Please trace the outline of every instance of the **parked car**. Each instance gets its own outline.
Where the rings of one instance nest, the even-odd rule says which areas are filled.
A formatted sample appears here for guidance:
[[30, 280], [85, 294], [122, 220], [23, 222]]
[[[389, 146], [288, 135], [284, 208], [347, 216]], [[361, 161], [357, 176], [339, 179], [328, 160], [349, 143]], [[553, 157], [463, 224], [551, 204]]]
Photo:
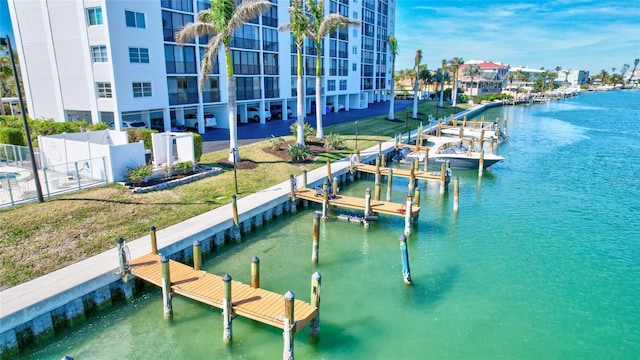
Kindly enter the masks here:
[[[124, 130], [130, 128], [147, 128], [147, 124], [143, 121], [131, 120], [123, 120], [122, 123], [122, 129]], [[115, 122], [111, 122], [108, 127], [111, 129], [115, 129]]]
[[[164, 120], [161, 118], [154, 118], [156, 119], [151, 119], [151, 128], [160, 132], [164, 132]], [[186, 132], [187, 130], [186, 126], [185, 125], [181, 125], [176, 123], [175, 119], [171, 119], [171, 127], [170, 131], [175, 132]]]
[[[253, 120], [257, 122], [260, 122], [260, 111], [255, 107], [248, 107], [247, 110], [247, 119], [249, 120]], [[266, 121], [272, 120], [271, 119], [272, 115], [270, 111], [266, 108], [265, 111]]]
[[332, 102], [327, 102], [326, 105], [332, 112], [336, 112], [345, 110], [345, 109], [344, 105], [340, 104], [339, 103], [334, 106], [334, 103]]
[[[185, 123], [186, 127], [191, 128], [197, 129], [199, 123], [197, 118], [197, 114], [185, 114]], [[204, 127], [207, 128], [214, 127], [217, 125], [217, 121], [214, 115], [209, 112], [204, 112]]]
[[[282, 119], [283, 117], [282, 105], [280, 104], [275, 104], [270, 106], [270, 109], [271, 115], [278, 119]], [[288, 105], [287, 107], [286, 113], [287, 115], [287, 119], [291, 117], [292, 117], [292, 110]]]

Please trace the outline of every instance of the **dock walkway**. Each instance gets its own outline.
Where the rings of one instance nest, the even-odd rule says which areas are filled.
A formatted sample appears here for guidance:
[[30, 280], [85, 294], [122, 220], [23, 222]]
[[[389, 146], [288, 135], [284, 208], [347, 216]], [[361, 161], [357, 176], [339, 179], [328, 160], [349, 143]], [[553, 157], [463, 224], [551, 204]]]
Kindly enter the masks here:
[[[370, 199], [370, 207], [371, 211], [380, 214], [405, 217], [405, 213], [406, 205], [390, 202]], [[337, 195], [328, 199], [328, 205], [353, 209], [364, 211], [366, 199], [341, 195]], [[297, 198], [323, 204], [323, 196], [316, 196], [316, 192], [314, 189], [304, 188], [297, 188], [295, 192], [296, 199]], [[418, 216], [420, 210], [420, 206], [412, 205], [411, 208], [411, 213], [412, 217]]]
[[[441, 172], [432, 172], [416, 170], [414, 173], [414, 178], [420, 180], [433, 180], [437, 181], [444, 182], [444, 179]], [[354, 166], [354, 170], [367, 173], [376, 174], [376, 166], [372, 165], [364, 164], [358, 164]], [[393, 176], [396, 177], [411, 178], [411, 173], [410, 169], [393, 168]], [[389, 167], [379, 167], [380, 175], [385, 176], [389, 175]], [[423, 146], [422, 149], [428, 149]], [[411, 145], [414, 147], [416, 145]]]
[[[231, 297], [233, 314], [251, 319], [284, 330], [285, 302], [283, 295], [258, 288], [254, 288], [244, 283], [232, 280], [231, 289]], [[222, 309], [223, 308], [224, 286], [222, 277], [202, 271], [196, 271], [192, 267], [169, 259], [169, 264], [172, 292], [205, 304]], [[161, 256], [150, 253], [132, 261], [130, 270], [132, 275], [162, 288]], [[293, 331], [297, 332], [318, 315], [318, 309], [310, 304], [299, 300], [294, 300], [295, 316]]]

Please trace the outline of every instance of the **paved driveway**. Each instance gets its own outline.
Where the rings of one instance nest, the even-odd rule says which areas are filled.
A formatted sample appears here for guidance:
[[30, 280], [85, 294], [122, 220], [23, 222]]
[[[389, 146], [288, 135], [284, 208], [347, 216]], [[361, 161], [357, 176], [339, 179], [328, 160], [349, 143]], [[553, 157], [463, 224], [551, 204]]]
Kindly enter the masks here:
[[[271, 137], [271, 135], [278, 136], [291, 135], [289, 127], [295, 120], [295, 116], [287, 120], [279, 120], [275, 119], [270, 121], [265, 124], [254, 123], [240, 124], [238, 127], [238, 139], [239, 145], [243, 145], [263, 140]], [[389, 106], [389, 101], [371, 103], [367, 109], [356, 109], [323, 115], [323, 125], [327, 126], [340, 123], [348, 122], [383, 114], [388, 114]], [[229, 129], [210, 129], [203, 135], [203, 152], [206, 153], [229, 148]], [[413, 104], [413, 100], [400, 100], [396, 99], [394, 104], [395, 112], [401, 111], [408, 107], [410, 108]], [[314, 114], [306, 116], [306, 121], [314, 127], [316, 122]]]

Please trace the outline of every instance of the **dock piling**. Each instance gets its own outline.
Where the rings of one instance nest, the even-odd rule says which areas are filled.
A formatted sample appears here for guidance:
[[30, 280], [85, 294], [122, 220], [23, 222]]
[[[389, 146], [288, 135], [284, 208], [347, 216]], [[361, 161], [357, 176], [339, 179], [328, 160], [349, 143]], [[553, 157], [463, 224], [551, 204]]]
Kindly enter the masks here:
[[120, 237], [116, 240], [119, 262], [120, 273], [124, 281], [127, 282], [129, 276], [130, 270], [130, 266], [129, 261], [130, 261], [128, 253], [128, 249], [123, 238]]
[[330, 182], [332, 181], [331, 164], [330, 160], [326, 160], [327, 174], [327, 181]]
[[405, 284], [412, 284], [411, 276], [410, 272], [409, 261], [408, 249], [406, 241], [406, 236], [401, 234], [400, 239], [400, 245], [402, 261], [402, 273]]
[[478, 171], [478, 176], [481, 177], [483, 176], [484, 162], [484, 150], [481, 150], [480, 153]]
[[318, 263], [319, 257], [319, 224], [320, 214], [316, 212], [314, 214], [313, 224], [313, 228], [312, 251], [312, 262], [314, 263]]
[[307, 172], [308, 172], [305, 168], [303, 171], [303, 188], [307, 188], [308, 183]]
[[389, 168], [389, 174], [387, 180], [387, 184], [386, 201], [389, 202], [391, 201], [392, 186], [393, 178], [393, 169], [391, 168]]
[[444, 163], [441, 167], [441, 179], [440, 194], [444, 194], [445, 193], [446, 185], [446, 177], [447, 165], [445, 164]]
[[458, 214], [459, 208], [459, 179], [457, 175], [454, 179], [453, 201], [453, 211]]
[[310, 321], [309, 329], [309, 333], [310, 337], [315, 338], [319, 337], [320, 320], [321, 282], [321, 275], [319, 272], [315, 272], [312, 276], [311, 287], [311, 300], [310, 302], [312, 306], [316, 307], [317, 311], [317, 315]]
[[231, 287], [231, 282], [232, 278], [229, 274], [225, 274], [223, 278], [224, 289], [223, 306], [223, 342], [230, 342], [232, 338], [232, 310]]
[[332, 194], [334, 197], [338, 195], [339, 189], [339, 187], [338, 178], [336, 177], [333, 178], [332, 190]]
[[323, 219], [326, 219], [328, 215], [327, 216], [328, 208], [328, 184], [325, 180], [322, 187], [323, 194], [322, 215]]
[[156, 227], [154, 226], [152, 226], [148, 229], [150, 229], [151, 249], [151, 253], [154, 254], [158, 254], [157, 245], [156, 231]]
[[295, 327], [294, 318], [294, 306], [295, 294], [289, 291], [284, 294], [285, 303], [284, 308], [285, 308], [284, 325], [284, 331], [283, 333], [284, 343], [283, 360], [294, 360], [294, 333], [293, 328]]
[[194, 264], [193, 266], [194, 270], [198, 271], [201, 269], [202, 259], [201, 242], [198, 240], [193, 243], [193, 258]]
[[290, 187], [291, 199], [292, 203], [291, 206], [291, 210], [294, 214], [295, 213], [297, 212], [296, 205], [296, 195], [295, 197], [296, 183], [295, 176], [292, 174], [290, 174]]
[[162, 256], [161, 260], [162, 280], [163, 309], [165, 319], [170, 319], [172, 316], [172, 303], [171, 286], [170, 273], [169, 260], [166, 256]]
[[234, 225], [235, 227], [239, 227], [238, 209], [237, 206], [237, 197], [235, 194], [231, 196], [232, 209], [233, 215], [233, 219]]
[[418, 207], [420, 206], [420, 195], [421, 191], [419, 186], [418, 185], [415, 189], [414, 194], [414, 205]]
[[411, 232], [412, 210], [412, 203], [413, 203], [411, 194], [409, 194], [406, 199], [405, 206], [405, 224], [404, 235], [409, 236]]
[[365, 199], [364, 216], [366, 220], [369, 216], [371, 211], [371, 192], [370, 188], [368, 188], [366, 190]]
[[251, 262], [251, 287], [254, 288], [259, 288], [260, 286], [260, 259], [256, 256], [254, 256]]

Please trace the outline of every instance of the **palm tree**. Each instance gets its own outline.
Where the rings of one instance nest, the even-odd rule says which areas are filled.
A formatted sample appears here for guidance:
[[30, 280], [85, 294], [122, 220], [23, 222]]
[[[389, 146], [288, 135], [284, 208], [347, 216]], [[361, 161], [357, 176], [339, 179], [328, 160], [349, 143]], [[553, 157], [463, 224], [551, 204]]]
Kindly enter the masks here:
[[454, 108], [457, 104], [457, 96], [458, 76], [458, 72], [460, 65], [464, 64], [464, 60], [463, 59], [458, 57], [454, 57], [453, 59], [449, 60], [449, 64], [452, 71], [454, 75], [454, 84], [452, 92], [452, 96], [453, 100], [452, 105]]
[[[392, 66], [392, 77], [395, 73], [395, 61], [398, 54], [397, 47], [397, 39], [393, 35], [389, 35], [388, 38], [389, 47], [390, 47]], [[395, 98], [395, 85], [393, 80], [391, 83], [391, 95], [390, 102], [388, 120], [395, 120], [394, 102]]]
[[416, 49], [415, 62], [414, 69], [415, 73], [414, 80], [414, 92], [413, 111], [412, 116], [413, 118], [417, 118], [417, 107], [418, 101], [417, 97], [418, 85], [418, 76], [420, 63], [422, 59], [422, 50], [418, 49], [417, 51]]
[[571, 71], [570, 69], [568, 70], [561, 71], [565, 74], [565, 79], [564, 84], [566, 85], [568, 82], [568, 75], [569, 75]]
[[512, 84], [513, 82], [516, 78], [516, 74], [513, 72], [509, 71], [505, 76], [505, 80], [509, 83], [509, 88], [511, 92], [512, 90]]
[[[305, 118], [303, 104], [303, 78], [302, 80], [303, 66], [302, 49], [304, 41], [311, 26], [311, 22], [309, 18], [304, 12], [302, 0], [292, 0], [289, 8], [290, 18], [290, 23], [281, 24], [278, 28], [279, 32], [289, 30], [293, 37], [296, 45], [297, 59], [297, 146], [305, 146], [304, 133], [304, 122]], [[320, 103], [316, 103], [316, 108], [320, 107]]]
[[[463, 70], [463, 74], [471, 79], [471, 86], [475, 85], [474, 84], [474, 79], [475, 77], [480, 75], [482, 72], [480, 68], [477, 64], [470, 64], [470, 65], [464, 68]], [[471, 95], [471, 91], [470, 94], [468, 95]]]
[[1, 100], [5, 96], [10, 96], [10, 88], [7, 81], [13, 78], [13, 72], [10, 61], [9, 57], [2, 56], [0, 59], [0, 115], [5, 115], [4, 104]]
[[255, 18], [269, 9], [272, 4], [267, 0], [245, 0], [237, 6], [237, 0], [211, 0], [211, 8], [199, 12], [196, 17], [197, 21], [192, 23], [188, 23], [176, 33], [176, 42], [181, 45], [194, 38], [206, 35], [212, 36], [207, 45], [206, 51], [201, 61], [201, 65], [199, 81], [199, 90], [202, 91], [204, 84], [208, 79], [218, 54], [220, 47], [224, 47], [226, 61], [229, 123], [230, 143], [230, 150], [229, 161], [239, 161], [238, 149], [236, 116], [237, 108], [236, 80], [234, 76], [232, 56], [230, 46], [232, 34], [245, 23]]
[[312, 0], [307, 0], [307, 8], [310, 14], [311, 23], [308, 29], [307, 37], [315, 42], [316, 52], [316, 80], [315, 84], [316, 90], [315, 94], [316, 102], [316, 137], [321, 139], [324, 137], [322, 121], [321, 92], [322, 64], [321, 56], [322, 52], [322, 44], [326, 35], [344, 27], [359, 26], [360, 22], [357, 20], [349, 18], [337, 13], [331, 13], [324, 17], [324, 1], [320, 0], [316, 1]]
[[441, 76], [440, 83], [441, 81], [440, 97], [438, 107], [443, 107], [444, 89], [445, 75], [445, 71], [446, 59], [442, 59], [441, 68]]
[[605, 84], [605, 80], [608, 76], [608, 72], [607, 74], [606, 70], [602, 69], [600, 73], [601, 85], [603, 85]]

